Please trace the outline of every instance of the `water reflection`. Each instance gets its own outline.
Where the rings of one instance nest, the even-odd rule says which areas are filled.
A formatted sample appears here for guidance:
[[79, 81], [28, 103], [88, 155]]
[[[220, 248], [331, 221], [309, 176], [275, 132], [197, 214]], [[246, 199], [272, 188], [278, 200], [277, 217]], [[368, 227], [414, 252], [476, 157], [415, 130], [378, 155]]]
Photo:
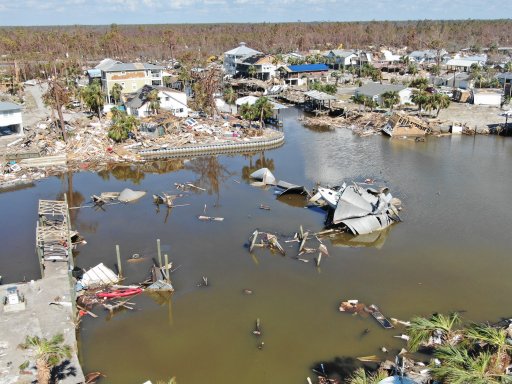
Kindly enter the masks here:
[[186, 164], [185, 169], [190, 170], [199, 176], [193, 183], [195, 185], [207, 190], [208, 194], [216, 194], [218, 199], [220, 196], [220, 192], [219, 194], [221, 184], [234, 174], [225, 166], [220, 163], [218, 157], [204, 157], [192, 159]]
[[328, 238], [333, 246], [342, 247], [371, 247], [375, 248], [380, 249], [382, 248], [390, 232], [392, 227], [387, 227], [385, 229], [368, 234], [355, 236], [351, 234], [347, 233], [343, 233], [337, 234]]
[[138, 164], [110, 164], [104, 169], [97, 172], [97, 173], [103, 180], [108, 181], [111, 177], [121, 181], [130, 181], [136, 185], [139, 185], [144, 178], [146, 173], [163, 174], [173, 172], [183, 169], [185, 161], [182, 159], [173, 159], [171, 160], [160, 160]]
[[261, 168], [267, 168], [274, 173], [275, 167], [274, 160], [270, 158], [265, 157], [265, 153], [266, 152], [262, 151], [258, 153], [258, 157], [254, 163], [252, 158], [257, 154], [253, 154], [255, 153], [244, 155], [244, 157], [249, 158], [249, 165], [242, 167], [242, 180], [247, 181], [251, 181], [250, 175], [255, 171]]

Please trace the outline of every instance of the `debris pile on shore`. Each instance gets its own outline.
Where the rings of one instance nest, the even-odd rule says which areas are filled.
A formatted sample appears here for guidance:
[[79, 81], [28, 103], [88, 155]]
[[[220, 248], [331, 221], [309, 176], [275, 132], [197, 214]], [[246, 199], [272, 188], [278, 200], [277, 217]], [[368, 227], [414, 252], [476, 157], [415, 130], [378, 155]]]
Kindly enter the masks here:
[[241, 120], [228, 116], [222, 119], [200, 118], [179, 118], [173, 117], [164, 122], [157, 116], [144, 120], [139, 131], [131, 133], [126, 141], [118, 144], [107, 136], [111, 121], [91, 122], [85, 119], [66, 124], [67, 142], [62, 141], [60, 128], [54, 123], [47, 121], [41, 122], [34, 127], [25, 129], [25, 135], [8, 146], [3, 156], [0, 177], [0, 187], [4, 188], [33, 181], [70, 170], [75, 171], [83, 169], [100, 170], [110, 163], [132, 163], [144, 161], [137, 153], [142, 149], [160, 149], [199, 144], [216, 144], [230, 142], [245, 142], [257, 137], [265, 137], [273, 134], [273, 130], [254, 127], [244, 127]]
[[323, 126], [331, 128], [349, 128], [356, 134], [360, 136], [366, 136], [378, 134], [385, 125], [389, 118], [389, 116], [385, 114], [374, 112], [364, 112], [353, 111], [346, 113], [345, 117], [330, 117], [326, 116], [312, 117], [305, 117], [303, 121], [304, 125], [309, 126]]

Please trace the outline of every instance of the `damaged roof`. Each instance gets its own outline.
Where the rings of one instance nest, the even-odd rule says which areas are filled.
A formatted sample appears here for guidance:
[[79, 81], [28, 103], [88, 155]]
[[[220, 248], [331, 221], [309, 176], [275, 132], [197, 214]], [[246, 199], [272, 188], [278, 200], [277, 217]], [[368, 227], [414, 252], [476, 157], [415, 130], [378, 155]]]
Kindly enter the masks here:
[[356, 94], [360, 94], [371, 97], [379, 96], [387, 92], [392, 92], [394, 91], [399, 92], [407, 88], [404, 84], [388, 84], [372, 83], [368, 83], [356, 89]]
[[122, 72], [127, 71], [148, 70], [163, 70], [164, 67], [152, 64], [146, 63], [117, 63], [102, 70], [105, 72]]

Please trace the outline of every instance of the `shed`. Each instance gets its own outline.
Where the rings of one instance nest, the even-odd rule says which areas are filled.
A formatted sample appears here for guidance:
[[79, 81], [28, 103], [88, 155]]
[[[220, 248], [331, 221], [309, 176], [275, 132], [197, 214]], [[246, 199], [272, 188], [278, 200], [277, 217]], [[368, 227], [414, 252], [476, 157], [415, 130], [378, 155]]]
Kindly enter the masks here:
[[22, 112], [21, 106], [10, 102], [0, 102], [0, 136], [11, 135], [23, 135]]

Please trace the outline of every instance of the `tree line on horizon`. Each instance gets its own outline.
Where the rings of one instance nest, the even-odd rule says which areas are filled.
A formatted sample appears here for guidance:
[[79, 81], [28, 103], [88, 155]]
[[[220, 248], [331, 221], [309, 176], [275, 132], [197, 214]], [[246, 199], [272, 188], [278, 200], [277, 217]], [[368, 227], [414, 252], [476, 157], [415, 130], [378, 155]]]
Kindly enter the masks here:
[[406, 47], [410, 50], [428, 49], [433, 41], [440, 41], [449, 52], [468, 47], [477, 52], [484, 47], [512, 46], [512, 19], [495, 20], [456, 20], [436, 21], [428, 20], [406, 21], [334, 22], [234, 24], [190, 24], [148, 25], [71, 26], [9, 27], [0, 28], [0, 53], [2, 61], [74, 59], [82, 62], [111, 57], [126, 61], [138, 59], [147, 60], [168, 60], [172, 58], [189, 62], [200, 62], [213, 55], [219, 55], [244, 41], [252, 48], [268, 53], [274, 54], [313, 49], [325, 50], [338, 48], [342, 44], [346, 49], [385, 46]]

